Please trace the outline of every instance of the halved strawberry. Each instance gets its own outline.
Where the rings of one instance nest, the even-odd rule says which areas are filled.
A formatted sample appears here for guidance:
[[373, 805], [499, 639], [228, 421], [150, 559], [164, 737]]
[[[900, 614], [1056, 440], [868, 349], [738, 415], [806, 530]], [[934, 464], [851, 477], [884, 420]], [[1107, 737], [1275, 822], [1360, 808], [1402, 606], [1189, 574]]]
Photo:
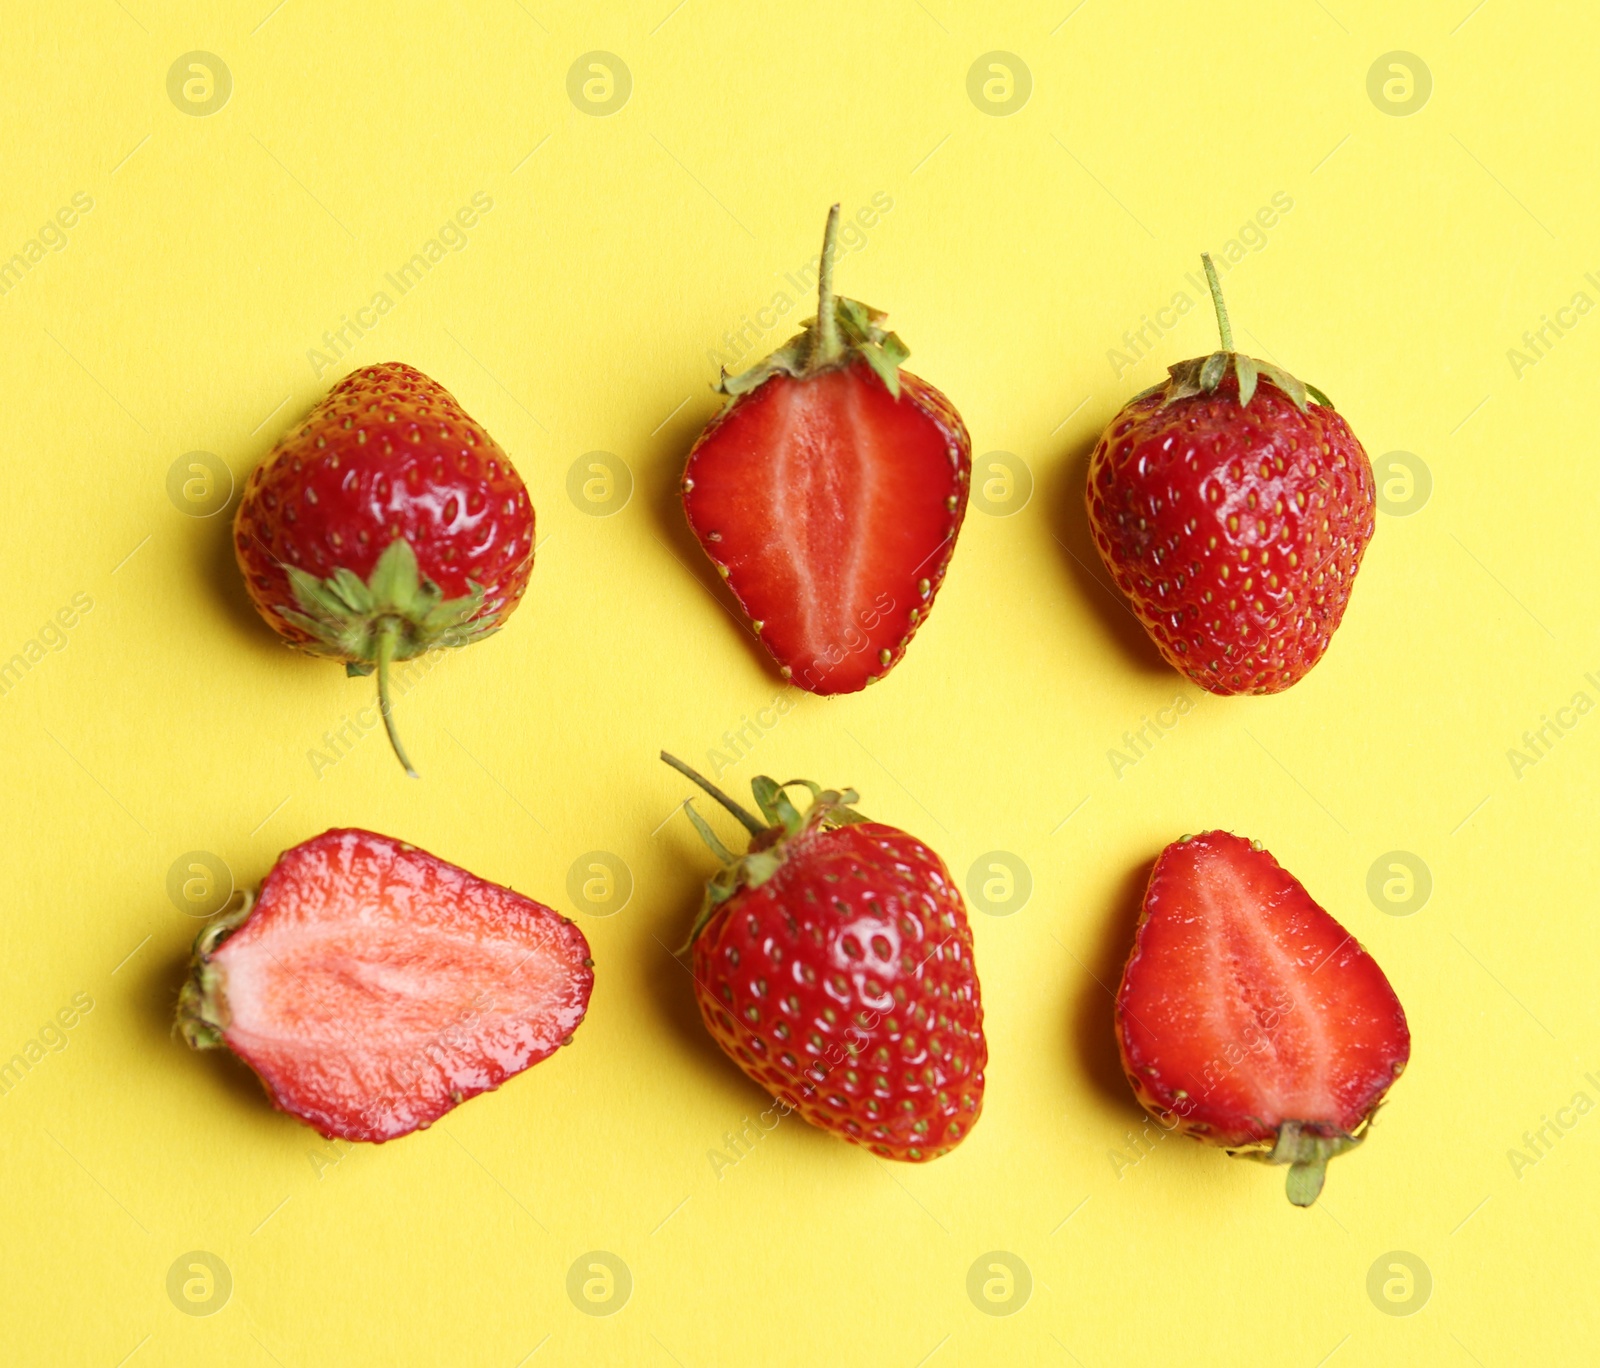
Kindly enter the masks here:
[[1327, 1160], [1360, 1142], [1374, 1113], [1409, 1058], [1410, 1038], [1404, 1011], [1381, 968], [1264, 848], [1226, 832], [1212, 831], [1168, 845], [1156, 862], [1116, 1002], [1116, 1026], [1124, 1069], [1140, 1103], [1165, 1126], [1207, 1143], [1289, 1165], [1288, 1195], [1296, 1205], [1310, 1205], [1321, 1190]]
[[838, 218], [837, 204], [830, 212], [819, 272], [819, 313], [803, 331], [755, 368], [719, 385], [733, 399], [700, 435], [688, 459], [681, 487], [688, 521], [787, 679], [815, 694], [857, 691], [892, 669], [927, 614], [944, 576], [967, 505], [971, 444], [959, 414], [938, 390], [898, 366], [910, 354], [898, 337], [881, 326], [884, 314], [854, 300], [835, 298], [831, 282]]
[[258, 1074], [275, 1106], [306, 1121], [330, 1139], [384, 1141], [425, 1127], [466, 1099], [493, 1088], [569, 1042], [585, 1013], [594, 977], [587, 942], [577, 927], [547, 907], [385, 835], [335, 829], [284, 852], [255, 895], [209, 924], [197, 938], [191, 976], [179, 995], [179, 1030], [197, 1050], [226, 1045]]

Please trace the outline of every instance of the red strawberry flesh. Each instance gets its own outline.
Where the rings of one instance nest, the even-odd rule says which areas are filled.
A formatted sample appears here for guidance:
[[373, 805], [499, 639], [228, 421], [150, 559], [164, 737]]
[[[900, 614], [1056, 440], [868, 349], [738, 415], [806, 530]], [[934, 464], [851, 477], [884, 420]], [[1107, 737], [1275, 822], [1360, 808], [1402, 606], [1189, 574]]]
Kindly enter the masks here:
[[701, 434], [689, 456], [681, 487], [688, 521], [786, 679], [811, 692], [825, 695], [856, 691], [886, 674], [900, 660], [940, 587], [966, 510], [971, 441], [956, 410], [936, 388], [899, 367], [910, 351], [885, 325], [883, 312], [835, 294], [831, 280], [838, 247], [839, 204], [830, 208], [818, 270], [818, 313], [798, 334], [750, 370], [718, 383], [731, 401]]
[[587, 944], [577, 928], [547, 907], [393, 839], [360, 830], [333, 830], [286, 852], [267, 877], [246, 920], [208, 956], [214, 977], [210, 1015], [224, 1042], [260, 1076], [275, 1104], [329, 1135], [354, 1140], [388, 1140], [428, 1125], [463, 1100], [495, 1087], [567, 1043], [586, 1011], [593, 980]]
[[688, 519], [769, 649], [801, 686], [822, 694], [855, 691], [890, 668], [927, 609], [944, 572], [966, 506], [965, 431], [933, 389], [902, 372], [900, 397], [894, 397], [864, 360], [802, 379], [776, 375], [736, 402], [697, 444], [686, 469], [684, 501]]
[[1156, 1116], [1209, 1143], [1235, 1148], [1271, 1144], [1286, 1124], [1314, 1137], [1357, 1136], [1409, 1058], [1409, 1033], [1403, 1009], [1382, 970], [1361, 946], [1270, 854], [1227, 832], [1213, 831], [1175, 843], [1163, 852], [1152, 871], [1140, 924], [1117, 999], [1117, 1027], [1124, 1068], [1141, 1103]]

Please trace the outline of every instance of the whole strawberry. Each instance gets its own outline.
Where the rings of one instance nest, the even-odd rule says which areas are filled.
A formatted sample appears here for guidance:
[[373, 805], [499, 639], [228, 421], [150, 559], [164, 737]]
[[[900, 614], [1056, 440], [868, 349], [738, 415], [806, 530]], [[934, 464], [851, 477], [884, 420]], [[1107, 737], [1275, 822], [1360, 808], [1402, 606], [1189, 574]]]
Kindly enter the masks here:
[[1225, 832], [1212, 831], [1168, 845], [1152, 869], [1140, 921], [1116, 999], [1115, 1022], [1124, 1071], [1140, 1103], [1168, 1130], [1289, 1168], [1286, 1190], [1292, 1203], [1307, 1207], [1321, 1191], [1328, 1160], [1360, 1143], [1378, 1107], [1410, 1058], [1410, 1036], [1404, 1011], [1382, 970], [1349, 933], [1263, 847]]
[[329, 1138], [381, 1142], [426, 1127], [466, 1099], [493, 1088], [567, 1044], [585, 1015], [593, 983], [593, 962], [581, 931], [550, 908], [387, 836], [360, 830], [331, 830], [284, 853], [255, 893], [202, 929], [178, 1007], [179, 1031], [196, 1050], [226, 1046], [258, 1074], [275, 1106], [305, 1121]]
[[250, 475], [235, 521], [235, 551], [252, 599], [264, 619], [290, 644], [345, 663], [352, 676], [376, 672], [381, 712], [394, 750], [409, 775], [416, 774], [396, 734], [391, 705], [389, 666], [433, 649], [471, 644], [499, 628], [521, 599], [532, 569], [536, 517], [525, 487], [504, 451], [440, 384], [403, 363], [366, 366], [344, 378]]
[[1087, 493], [1089, 520], [1101, 558], [1167, 661], [1206, 690], [1219, 694], [1273, 694], [1299, 681], [1322, 656], [1344, 613], [1357, 569], [1374, 529], [1375, 483], [1366, 452], [1326, 396], [1273, 365], [1236, 352], [1214, 265], [1203, 257], [1221, 332], [1221, 351], [1171, 367], [1169, 381], [1136, 397], [1111, 421], [1091, 457]]
[[[970, 1132], [981, 1111], [987, 1051], [971, 933], [961, 895], [940, 858], [908, 833], [864, 818], [851, 807], [857, 796], [797, 780], [781, 785], [762, 775], [751, 784], [763, 821], [684, 764], [664, 753], [661, 757], [729, 809], [752, 834], [748, 855], [734, 857], [686, 801], [686, 812], [725, 867], [712, 880], [690, 937], [696, 996], [706, 1028], [749, 1077], [809, 1122], [886, 1158], [920, 1163], [946, 1154]], [[813, 802], [802, 815], [785, 792], [796, 785], [810, 789]]]
[[940, 392], [899, 366], [910, 354], [899, 338], [881, 326], [884, 313], [833, 293], [832, 278], [840, 212], [831, 207], [820, 261], [818, 316], [757, 367], [718, 385], [732, 399], [704, 430], [689, 454], [681, 488], [688, 522], [786, 679], [815, 694], [857, 692], [895, 666], [933, 605], [967, 509], [971, 443], [959, 414]]

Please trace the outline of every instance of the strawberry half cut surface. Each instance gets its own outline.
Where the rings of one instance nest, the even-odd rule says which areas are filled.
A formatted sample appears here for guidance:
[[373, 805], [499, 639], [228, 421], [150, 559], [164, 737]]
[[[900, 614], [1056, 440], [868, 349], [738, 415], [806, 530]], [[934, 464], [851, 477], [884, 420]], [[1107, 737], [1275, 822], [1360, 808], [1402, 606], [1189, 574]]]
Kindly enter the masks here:
[[327, 1138], [383, 1142], [425, 1127], [468, 1098], [491, 1089], [568, 1043], [584, 1017], [593, 984], [592, 959], [581, 931], [550, 908], [385, 835], [333, 829], [284, 853], [255, 894], [202, 929], [178, 1007], [178, 1030], [194, 1049], [226, 1046], [258, 1074], [275, 1106], [309, 1123]]
[[899, 366], [910, 352], [882, 323], [885, 314], [832, 292], [839, 205], [830, 210], [819, 270], [819, 312], [798, 335], [752, 370], [719, 383], [731, 400], [702, 433], [688, 457], [681, 490], [689, 524], [785, 677], [814, 694], [858, 691], [893, 668], [928, 613], [944, 577], [967, 506], [971, 443], [960, 416], [940, 392]]
[[[922, 1163], [948, 1153], [970, 1133], [981, 1113], [987, 1052], [971, 931], [959, 890], [941, 859], [913, 836], [855, 812], [853, 790], [825, 790], [804, 779], [781, 784], [763, 775], [751, 781], [760, 816], [748, 811], [682, 762], [664, 753], [661, 757], [733, 813], [752, 835], [747, 855], [734, 857], [687, 800], [684, 810], [724, 867], [712, 878], [689, 940], [696, 997], [706, 1029], [745, 1074], [777, 1099], [772, 1125], [795, 1110], [808, 1122], [887, 1159]], [[812, 802], [802, 814], [787, 797], [789, 788], [809, 790]]]
[[1155, 864], [1116, 1002], [1116, 1027], [1123, 1067], [1139, 1101], [1162, 1125], [1207, 1143], [1290, 1167], [1286, 1189], [1295, 1205], [1310, 1206], [1322, 1188], [1327, 1160], [1359, 1143], [1385, 1095], [1409, 1061], [1410, 1039], [1405, 1013], [1386, 977], [1371, 956], [1260, 846], [1225, 832], [1212, 831], [1168, 845]]

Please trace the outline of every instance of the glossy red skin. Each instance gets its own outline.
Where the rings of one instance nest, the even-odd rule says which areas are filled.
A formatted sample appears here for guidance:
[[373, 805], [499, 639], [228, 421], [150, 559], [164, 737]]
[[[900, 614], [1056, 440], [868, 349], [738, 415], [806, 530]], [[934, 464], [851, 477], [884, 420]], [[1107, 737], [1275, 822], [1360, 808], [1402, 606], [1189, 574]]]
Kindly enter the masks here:
[[232, 1020], [223, 1035], [230, 1049], [258, 1074], [276, 1108], [301, 1118], [329, 1138], [382, 1142], [426, 1127], [456, 1106], [539, 1062], [568, 1042], [585, 1015], [594, 979], [588, 944], [576, 926], [547, 907], [404, 843], [367, 830], [331, 830], [284, 853], [263, 882], [249, 918], [212, 953]]
[[803, 833], [788, 843], [783, 864], [765, 884], [741, 890], [721, 906], [693, 944], [697, 1000], [707, 1029], [748, 1076], [809, 1122], [886, 1158], [920, 1163], [948, 1152], [971, 1131], [981, 1111], [987, 1053], [971, 934], [960, 893], [939, 857], [906, 832], [874, 822]]
[[1215, 394], [1181, 399], [1163, 409], [1160, 392], [1134, 400], [1108, 425], [1091, 458], [1086, 502], [1093, 535], [1106, 567], [1168, 662], [1206, 690], [1220, 695], [1280, 692], [1300, 680], [1323, 655], [1344, 613], [1356, 572], [1374, 529], [1376, 489], [1368, 457], [1340, 414], [1313, 402], [1303, 415], [1277, 386], [1263, 380], [1246, 408], [1239, 407], [1237, 381], [1231, 373]]
[[1166, 847], [1152, 870], [1141, 919], [1116, 1000], [1116, 1029], [1125, 1073], [1141, 1104], [1165, 1126], [1214, 1145], [1239, 1149], [1271, 1143], [1284, 1122], [1298, 1121], [1303, 1132], [1328, 1136], [1357, 1134], [1409, 1061], [1410, 1037], [1404, 1010], [1382, 970], [1360, 945], [1269, 853], [1232, 834], [1213, 830]]
[[[932, 386], [902, 369], [898, 401], [864, 360], [802, 379], [778, 374], [730, 403], [705, 429], [689, 455], [682, 486], [687, 520], [787, 679], [814, 694], [858, 691], [893, 669], [931, 607], [945, 574], [966, 510], [971, 464], [970, 438], [952, 404]], [[826, 414], [850, 441], [818, 441], [781, 490], [782, 431], [798, 412]], [[775, 531], [806, 541], [797, 554], [820, 584], [819, 597], [834, 621], [808, 626], [783, 543]], [[863, 497], [862, 470], [870, 468], [883, 496], [875, 508]], [[784, 518], [776, 502], [783, 497], [804, 498], [804, 516]], [[863, 441], [872, 442], [873, 456], [858, 465], [854, 457]], [[858, 550], [869, 555], [856, 577], [847, 568]], [[837, 591], [846, 580], [854, 582], [854, 593]]]
[[295, 566], [323, 580], [341, 566], [366, 581], [382, 551], [399, 536], [409, 541], [423, 575], [439, 585], [446, 599], [467, 595], [474, 581], [486, 589], [482, 609], [473, 620], [504, 620], [520, 600], [531, 575], [536, 518], [525, 486], [504, 451], [438, 382], [399, 362], [358, 369], [343, 379], [250, 475], [235, 521], [235, 551], [253, 602], [269, 624], [290, 643], [307, 646], [313, 638], [282, 615], [297, 608], [283, 566]]

